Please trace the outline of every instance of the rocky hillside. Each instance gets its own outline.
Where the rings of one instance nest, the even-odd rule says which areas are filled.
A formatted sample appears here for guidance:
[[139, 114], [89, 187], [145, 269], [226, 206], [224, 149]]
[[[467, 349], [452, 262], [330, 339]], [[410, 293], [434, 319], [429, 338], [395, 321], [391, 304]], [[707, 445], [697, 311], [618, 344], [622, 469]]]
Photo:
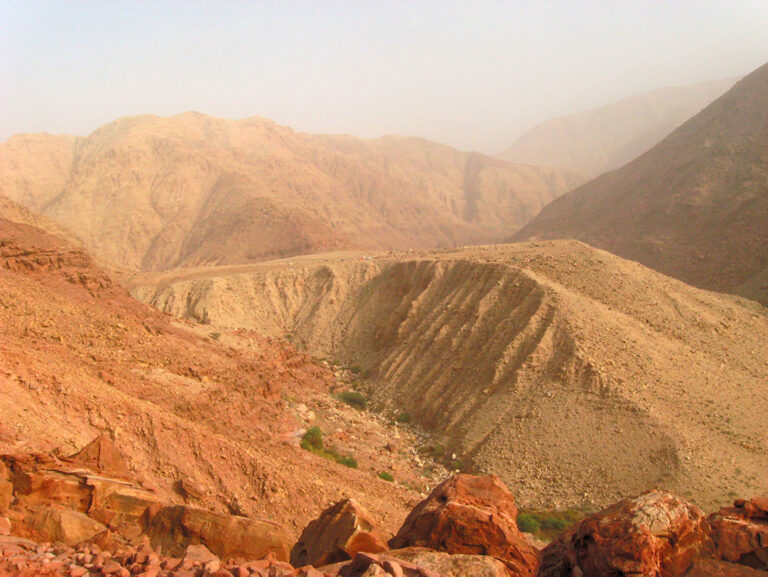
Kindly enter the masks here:
[[545, 204], [584, 181], [565, 171], [512, 164], [478, 154], [460, 152], [442, 145], [415, 138], [387, 137], [375, 140], [302, 134], [260, 118], [230, 121], [189, 113], [167, 118], [144, 116], [121, 119], [102, 127], [86, 138], [18, 135], [0, 145], [0, 194], [45, 214], [78, 235], [86, 248], [100, 260], [132, 269], [159, 270], [181, 266], [242, 263], [340, 248], [399, 248], [448, 246], [497, 241], [528, 222]]
[[678, 129], [650, 151], [621, 169], [604, 175], [552, 203], [532, 222], [514, 236], [514, 240], [575, 238], [633, 260], [694, 285], [718, 291], [738, 293], [768, 305], [768, 131], [768, 64], [743, 79], [732, 89]]
[[641, 155], [733, 86], [735, 79], [707, 82], [689, 86], [666, 88], [633, 97], [596, 109], [547, 121], [524, 134], [508, 149], [499, 155], [504, 160], [538, 165], [563, 167], [592, 178], [610, 170], [618, 168]]
[[[0, 217], [0, 452], [54, 452], [54, 456], [69, 455], [100, 434], [113, 439], [129, 473], [158, 499], [225, 512], [252, 515], [285, 523], [289, 531], [296, 532], [333, 499], [345, 496], [365, 501], [375, 518], [391, 532], [418, 495], [438, 482], [411, 453], [417, 442], [410, 433], [333, 399], [331, 392], [345, 385], [326, 365], [320, 365], [288, 345], [245, 331], [229, 334], [176, 326], [170, 318], [136, 301], [76, 247], [37, 228]], [[316, 425], [326, 434], [326, 447], [356, 459], [354, 470], [298, 447], [303, 432]], [[378, 478], [383, 470], [393, 474], [395, 483]]]
[[155, 275], [136, 282], [132, 293], [162, 310], [216, 326], [248, 328], [287, 338], [318, 357], [333, 358], [355, 369], [361, 387], [386, 414], [425, 426], [432, 434], [433, 451], [446, 457], [455, 467], [475, 468], [503, 476], [525, 505], [599, 505], [655, 485], [675, 489], [706, 505], [726, 501], [731, 490], [749, 494], [765, 489], [768, 457], [765, 390], [768, 360], [763, 353], [768, 334], [766, 311], [749, 301], [704, 292], [612, 255], [572, 241], [388, 255], [351, 254], [307, 257], [257, 265]]

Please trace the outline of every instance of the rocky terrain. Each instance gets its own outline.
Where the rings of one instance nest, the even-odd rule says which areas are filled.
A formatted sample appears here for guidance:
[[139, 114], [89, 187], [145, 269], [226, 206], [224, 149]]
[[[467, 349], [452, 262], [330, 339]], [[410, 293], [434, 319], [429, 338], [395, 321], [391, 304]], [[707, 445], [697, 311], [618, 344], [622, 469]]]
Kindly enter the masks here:
[[307, 525], [295, 543], [281, 525], [256, 518], [213, 512], [185, 505], [169, 505], [131, 480], [115, 447], [101, 436], [79, 452], [68, 457], [39, 454], [1, 455], [0, 467], [0, 575], [19, 577], [42, 575], [73, 577], [97, 576], [140, 577], [362, 577], [503, 577], [637, 575], [665, 577], [702, 576], [764, 577], [768, 574], [768, 497], [735, 500], [734, 504], [707, 517], [700, 509], [670, 492], [650, 491], [622, 501], [571, 526], [547, 546], [520, 532], [515, 498], [497, 477], [460, 475], [446, 480], [412, 510], [389, 543], [364, 507], [351, 499], [336, 502]]
[[511, 162], [519, 162], [537, 165], [562, 167], [591, 178], [620, 167], [643, 154], [733, 86], [735, 78], [678, 87], [665, 88], [629, 98], [592, 110], [547, 121], [524, 134], [498, 157]]
[[287, 339], [317, 357], [331, 359], [355, 370], [359, 387], [385, 415], [419, 424], [433, 434], [430, 448], [452, 467], [490, 472], [502, 476], [525, 506], [599, 506], [654, 486], [674, 490], [709, 508], [732, 500], [731, 492], [750, 494], [767, 490], [768, 430], [762, 415], [766, 407], [768, 320], [765, 309], [748, 300], [698, 290], [634, 263], [574, 241], [466, 248], [455, 251], [318, 255], [241, 267], [205, 269], [134, 277], [132, 294], [176, 316], [209, 324], [212, 330], [240, 327]]
[[730, 90], [648, 152], [619, 170], [604, 175], [550, 204], [540, 215], [514, 236], [514, 240], [575, 238], [638, 262], [694, 285], [718, 291], [735, 293], [768, 304], [768, 116], [768, 65], [764, 65], [740, 81]]
[[302, 134], [260, 118], [232, 121], [188, 113], [168, 118], [145, 116], [118, 119], [84, 138], [18, 134], [0, 145], [0, 194], [44, 214], [76, 234], [99, 261], [136, 270], [160, 270], [180, 266], [242, 263], [340, 248], [398, 248], [452, 246], [501, 240], [530, 220], [545, 204], [584, 181], [567, 171], [512, 164], [479, 154], [462, 152], [418, 138], [387, 137], [374, 140]]
[[[345, 496], [362, 499], [385, 530], [394, 531], [397, 514], [439, 481], [442, 470], [415, 456], [416, 439], [411, 431], [337, 401], [331, 394], [348, 386], [343, 372], [318, 363], [286, 344], [245, 331], [224, 335], [177, 325], [168, 317], [136, 301], [76, 247], [35, 227], [0, 218], [0, 404], [3, 416], [0, 426], [0, 452], [31, 451], [69, 455], [100, 434], [110, 437], [134, 478], [171, 503], [189, 503], [218, 511], [257, 515], [283, 523], [295, 532], [332, 500]], [[313, 426], [320, 427], [330, 447], [356, 459], [357, 470], [326, 460], [298, 447], [303, 432]], [[394, 483], [378, 478], [383, 471], [393, 475]]]

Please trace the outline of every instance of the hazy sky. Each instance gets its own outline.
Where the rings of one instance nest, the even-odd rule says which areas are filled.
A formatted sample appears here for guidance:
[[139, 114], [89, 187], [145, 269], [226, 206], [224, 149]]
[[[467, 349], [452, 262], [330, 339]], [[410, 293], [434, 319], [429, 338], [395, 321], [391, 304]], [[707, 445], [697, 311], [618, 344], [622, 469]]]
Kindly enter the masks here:
[[575, 112], [664, 86], [681, 85], [744, 74], [768, 61], [768, 0], [645, 0], [460, 2], [372, 1], [257, 2], [131, 1], [1, 0], [0, 5], [0, 141], [17, 132], [87, 133], [117, 117], [145, 113], [167, 115], [190, 110], [228, 118], [263, 116], [302, 131], [376, 136], [393, 133], [422, 136], [466, 149], [496, 152], [508, 146], [523, 130], [552, 117]]

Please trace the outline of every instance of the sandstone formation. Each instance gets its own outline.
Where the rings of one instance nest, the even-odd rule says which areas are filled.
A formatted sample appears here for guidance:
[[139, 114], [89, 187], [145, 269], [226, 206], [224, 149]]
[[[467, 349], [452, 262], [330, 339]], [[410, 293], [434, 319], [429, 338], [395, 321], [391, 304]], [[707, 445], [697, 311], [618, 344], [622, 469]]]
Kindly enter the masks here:
[[768, 304], [768, 178], [765, 169], [768, 157], [768, 66], [764, 65], [741, 80], [730, 90], [644, 155], [620, 169], [606, 174], [551, 203], [537, 217], [514, 236], [514, 240], [575, 238], [623, 257], [634, 260], [693, 285], [713, 290], [738, 294]]
[[484, 555], [492, 556], [502, 562], [513, 576], [527, 577], [536, 575], [538, 556], [519, 531], [516, 524], [517, 512], [513, 496], [501, 480], [494, 476], [457, 475], [444, 482], [410, 513], [395, 537], [389, 542], [392, 549], [409, 547], [425, 547], [453, 554]]
[[632, 97], [592, 110], [547, 121], [526, 132], [498, 157], [508, 161], [562, 167], [593, 178], [607, 171], [616, 169], [641, 155], [733, 86], [735, 78], [686, 86], [665, 88]]
[[635, 498], [628, 499], [585, 519], [565, 532], [542, 551], [540, 577], [570, 577], [598, 575], [642, 575], [662, 577], [681, 577], [686, 574], [697, 558], [710, 556], [712, 552], [710, 529], [705, 516], [699, 509], [670, 493], [651, 491]]
[[712, 536], [715, 546], [717, 557], [732, 563], [736, 563], [763, 570], [768, 572], [768, 497], [759, 497], [748, 500], [736, 500], [733, 507], [724, 508], [710, 516], [709, 521], [712, 528]]
[[278, 524], [263, 520], [220, 514], [196, 508], [178, 505], [166, 507], [152, 507], [147, 509], [143, 522], [143, 528], [149, 536], [153, 547], [160, 548], [168, 554], [179, 555], [190, 545], [203, 544], [219, 558], [239, 558], [247, 560], [260, 559], [272, 553], [278, 561], [288, 561], [292, 540], [287, 531]]
[[353, 558], [358, 552], [378, 553], [388, 548], [385, 539], [368, 512], [353, 500], [346, 499], [338, 502], [327, 509], [306, 527], [291, 551], [290, 561], [295, 566], [313, 565], [317, 566], [326, 565]]
[[409, 419], [432, 434], [428, 444], [453, 468], [474, 466], [500, 476], [524, 506], [603, 506], [654, 486], [691, 494], [691, 499], [712, 510], [732, 501], [727, 493], [758, 494], [768, 491], [767, 421], [761, 417], [768, 409], [763, 382], [768, 370], [768, 357], [762, 353], [768, 340], [768, 319], [760, 307], [745, 300], [695, 289], [636, 264], [572, 240], [428, 252], [319, 255], [242, 267], [186, 271], [136, 279], [133, 294], [167, 312], [220, 327], [241, 327], [276, 337], [284, 337], [319, 358], [331, 359], [356, 370], [356, 378], [374, 408], [393, 418]]
[[498, 241], [527, 222], [548, 202], [584, 181], [566, 171], [513, 164], [475, 153], [463, 153], [446, 146], [415, 138], [386, 137], [374, 140], [302, 134], [260, 118], [232, 121], [188, 113], [168, 118], [145, 116], [118, 119], [84, 138], [19, 135], [0, 145], [0, 194], [41, 212], [74, 232], [98, 259], [132, 269], [159, 270], [180, 266], [241, 263], [341, 248], [399, 248], [447, 246]]

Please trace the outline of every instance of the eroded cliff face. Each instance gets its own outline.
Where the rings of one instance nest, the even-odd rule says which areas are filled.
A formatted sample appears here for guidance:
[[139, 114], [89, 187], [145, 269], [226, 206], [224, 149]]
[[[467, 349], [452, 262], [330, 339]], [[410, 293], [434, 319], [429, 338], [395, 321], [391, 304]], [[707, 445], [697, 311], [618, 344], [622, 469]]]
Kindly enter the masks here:
[[[358, 371], [360, 383], [381, 411], [419, 423], [433, 434], [433, 443], [457, 454], [453, 460], [499, 474], [513, 486], [524, 502], [600, 503], [656, 485], [689, 492], [704, 502], [721, 502], [736, 483], [743, 492], [761, 487], [760, 467], [768, 462], [768, 451], [761, 440], [767, 427], [755, 415], [754, 406], [764, 406], [760, 376], [768, 373], [768, 362], [758, 354], [760, 338], [768, 338], [765, 312], [748, 303], [698, 290], [576, 241], [464, 249], [460, 251], [379, 255], [349, 254], [275, 262], [249, 268], [181, 272], [134, 287], [133, 294], [165, 311], [218, 326], [245, 327], [288, 338], [317, 357], [337, 360]], [[723, 463], [724, 453], [740, 464]]]

